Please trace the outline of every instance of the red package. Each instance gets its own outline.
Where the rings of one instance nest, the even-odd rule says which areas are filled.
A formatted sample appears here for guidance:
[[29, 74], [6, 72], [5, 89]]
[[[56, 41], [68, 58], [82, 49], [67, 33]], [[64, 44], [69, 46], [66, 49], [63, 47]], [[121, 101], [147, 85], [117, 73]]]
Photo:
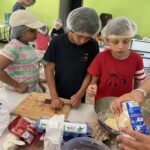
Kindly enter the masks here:
[[37, 130], [31, 125], [31, 123], [26, 120], [19, 115], [9, 124], [8, 128], [9, 130], [9, 131], [16, 135], [29, 146], [35, 144], [40, 138], [42, 134], [35, 131]]
[[30, 126], [30, 123], [19, 115], [8, 125], [8, 127], [9, 131], [20, 137], [20, 136], [24, 131], [29, 124]]
[[37, 142], [40, 138], [42, 134], [37, 132], [35, 128], [33, 126], [29, 125], [24, 131], [21, 135], [21, 138], [27, 145], [31, 145]]

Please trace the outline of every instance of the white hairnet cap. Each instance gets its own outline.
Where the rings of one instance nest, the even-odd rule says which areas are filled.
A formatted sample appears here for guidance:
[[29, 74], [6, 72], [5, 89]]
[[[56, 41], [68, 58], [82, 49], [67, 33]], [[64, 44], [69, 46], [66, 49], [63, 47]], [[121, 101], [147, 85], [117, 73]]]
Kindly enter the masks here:
[[106, 37], [113, 36], [125, 36], [134, 37], [137, 32], [137, 27], [135, 23], [131, 20], [127, 19], [129, 18], [123, 17], [118, 17], [114, 19], [113, 19], [105, 26], [101, 32], [102, 36]]
[[85, 7], [80, 7], [76, 9], [75, 9], [72, 11], [70, 13], [67, 18], [67, 28], [72, 31], [74, 32], [82, 35], [93, 36], [99, 33], [101, 26], [100, 20], [98, 15], [94, 9]]

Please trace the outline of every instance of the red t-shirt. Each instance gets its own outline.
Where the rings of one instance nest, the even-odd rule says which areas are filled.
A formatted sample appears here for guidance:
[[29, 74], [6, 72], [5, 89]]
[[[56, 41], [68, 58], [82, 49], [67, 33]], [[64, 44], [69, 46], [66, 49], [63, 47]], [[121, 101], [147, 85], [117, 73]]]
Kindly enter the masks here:
[[88, 71], [90, 74], [99, 78], [98, 83], [98, 88], [97, 93], [95, 99], [96, 101], [103, 97], [112, 96], [117, 96], [117, 97], [129, 92], [131, 92], [133, 88], [134, 79], [137, 80], [142, 80], [146, 77], [145, 76], [143, 65], [143, 61], [140, 55], [133, 51], [131, 51], [131, 53], [129, 57], [123, 60], [118, 60], [113, 57], [112, 58], [111, 50], [109, 49], [97, 54], [90, 66], [89, 65]]
[[42, 33], [38, 32], [37, 33], [37, 39], [35, 41], [35, 48], [38, 50], [47, 50], [50, 39], [50, 36], [48, 35], [43, 35]]

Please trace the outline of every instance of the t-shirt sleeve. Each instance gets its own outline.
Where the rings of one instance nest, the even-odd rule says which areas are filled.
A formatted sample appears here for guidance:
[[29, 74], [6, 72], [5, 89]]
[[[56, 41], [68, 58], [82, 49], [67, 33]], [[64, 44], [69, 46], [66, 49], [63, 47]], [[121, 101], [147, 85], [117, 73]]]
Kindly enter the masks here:
[[101, 73], [101, 60], [100, 53], [96, 55], [96, 56], [90, 65], [87, 70], [89, 74], [93, 75], [94, 76], [99, 77]]
[[90, 57], [88, 62], [88, 66], [89, 66], [95, 57], [99, 52], [99, 48], [98, 44], [94, 39], [93, 43], [94, 41], [93, 47], [91, 49]]
[[144, 70], [143, 60], [141, 56], [139, 55], [137, 58], [137, 62], [136, 71], [134, 75], [135, 80], [140, 80], [141, 81], [145, 79], [146, 77]]
[[11, 43], [9, 43], [6, 45], [5, 46], [0, 52], [0, 54], [7, 58], [13, 62], [15, 61], [18, 56], [18, 48], [14, 45]]
[[52, 62], [55, 63], [56, 61], [56, 45], [55, 47], [56, 43], [55, 39], [51, 39], [53, 40], [51, 41], [49, 46], [43, 58], [44, 60], [48, 62]]

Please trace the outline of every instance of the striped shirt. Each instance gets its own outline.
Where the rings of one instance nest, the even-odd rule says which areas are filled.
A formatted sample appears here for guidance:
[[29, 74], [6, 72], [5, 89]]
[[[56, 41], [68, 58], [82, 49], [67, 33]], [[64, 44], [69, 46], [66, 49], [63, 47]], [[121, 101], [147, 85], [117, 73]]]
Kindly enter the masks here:
[[[18, 82], [27, 85], [29, 88], [29, 92], [36, 91], [37, 86], [39, 79], [39, 70], [38, 59], [36, 54], [35, 51], [32, 46], [28, 45], [26, 45], [15, 39], [13, 39], [0, 51], [0, 54], [12, 61], [12, 65], [11, 63], [5, 70], [8, 74], [12, 78]], [[12, 90], [12, 87], [11, 88]]]

